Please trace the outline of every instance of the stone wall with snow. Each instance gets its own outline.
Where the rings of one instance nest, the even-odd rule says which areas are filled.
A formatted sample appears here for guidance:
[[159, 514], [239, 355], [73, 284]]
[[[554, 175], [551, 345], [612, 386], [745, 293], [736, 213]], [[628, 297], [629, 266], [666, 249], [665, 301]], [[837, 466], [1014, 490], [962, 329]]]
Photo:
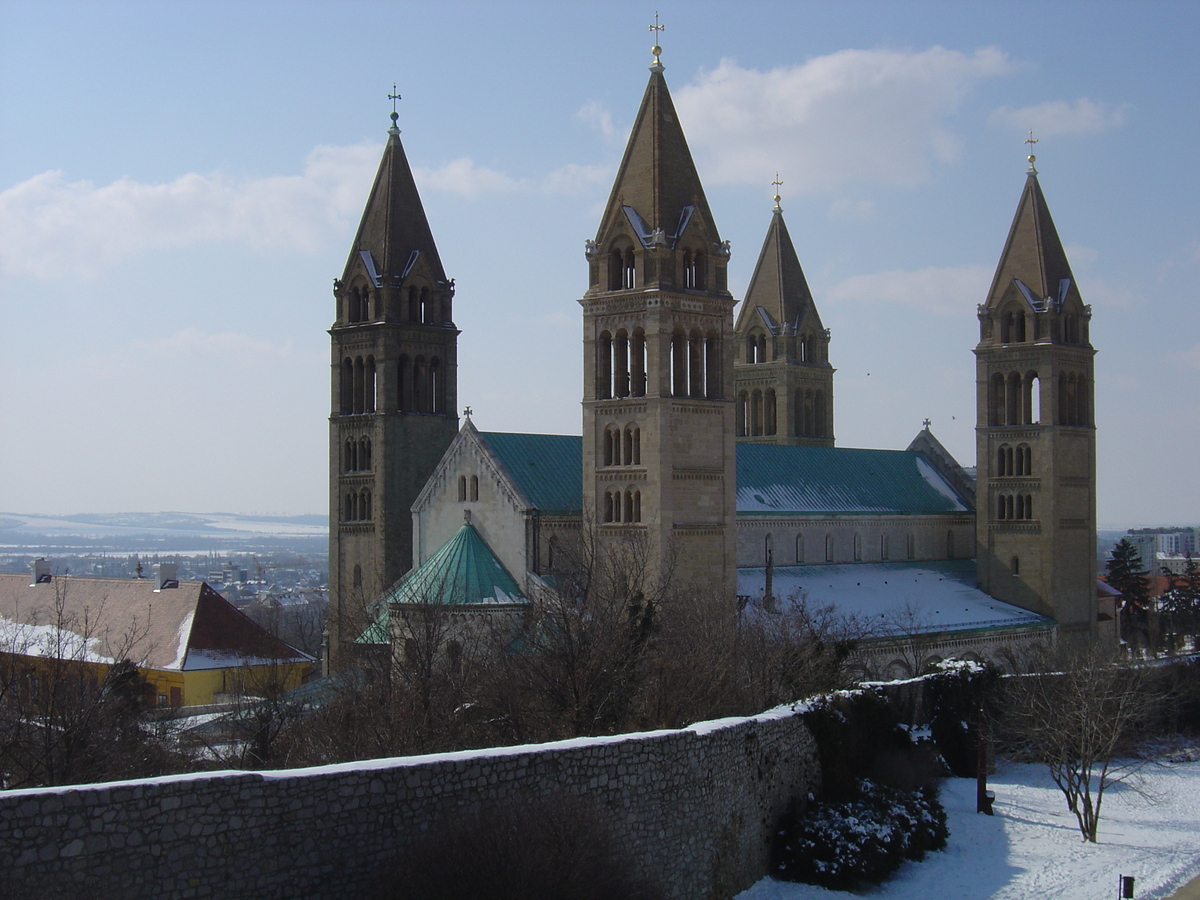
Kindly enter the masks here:
[[587, 806], [639, 870], [661, 884], [671, 899], [728, 898], [766, 874], [772, 830], [790, 797], [818, 789], [820, 776], [814, 743], [799, 714], [783, 708], [757, 717], [703, 723], [681, 730], [365, 762], [292, 771], [211, 773], [98, 785], [0, 792], [0, 893], [13, 897], [65, 896], [72, 892], [111, 898], [241, 896], [327, 898], [358, 896], [402, 847], [445, 819], [467, 814], [485, 804], [537, 797], [587, 798]]

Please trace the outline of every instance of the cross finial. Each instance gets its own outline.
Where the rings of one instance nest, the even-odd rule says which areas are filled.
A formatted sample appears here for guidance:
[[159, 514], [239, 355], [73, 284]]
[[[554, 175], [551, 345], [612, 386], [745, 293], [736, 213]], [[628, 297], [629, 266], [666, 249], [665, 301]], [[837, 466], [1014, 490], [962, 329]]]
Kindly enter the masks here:
[[473, 411], [470, 406], [466, 406], [463, 411], [463, 414], [469, 421]]
[[929, 430], [931, 426], [931, 419], [926, 417], [923, 421], [923, 426], [925, 430]]
[[1036, 157], [1033, 152], [1034, 146], [1039, 140], [1034, 138], [1032, 130], [1030, 130], [1028, 139], [1024, 143], [1028, 144], [1030, 148], [1030, 152], [1027, 158], [1029, 163], [1028, 174], [1038, 174], [1035, 165]]
[[393, 92], [388, 95], [388, 99], [391, 99], [393, 103], [393, 112], [389, 115], [393, 123], [387, 132], [398, 135], [400, 132], [397, 125], [398, 117], [398, 113], [396, 110], [396, 101], [403, 98], [398, 92], [396, 82], [393, 85]]
[[654, 61], [651, 67], [651, 71], [661, 72], [664, 68], [661, 63], [660, 58], [662, 49], [658, 42], [658, 33], [665, 31], [665, 25], [659, 24], [659, 14], [656, 10], [655, 15], [655, 23], [649, 26], [649, 30], [655, 33], [655, 43], [651, 50], [654, 57]]
[[780, 204], [781, 198], [779, 191], [779, 187], [784, 183], [779, 179], [779, 173], [776, 171], [775, 179], [772, 183], [776, 190], [774, 197], [774, 211], [778, 212], [782, 211]]

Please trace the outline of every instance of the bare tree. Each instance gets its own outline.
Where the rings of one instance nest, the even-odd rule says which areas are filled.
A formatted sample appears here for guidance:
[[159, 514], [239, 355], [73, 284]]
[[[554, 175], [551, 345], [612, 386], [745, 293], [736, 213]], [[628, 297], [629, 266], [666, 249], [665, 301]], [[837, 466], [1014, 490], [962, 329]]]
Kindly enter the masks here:
[[1017, 758], [1028, 758], [1045, 764], [1054, 783], [1060, 788], [1085, 840], [1095, 843], [1105, 792], [1117, 782], [1138, 786], [1132, 778], [1145, 762], [1132, 756], [1133, 743], [1155, 713], [1159, 700], [1145, 669], [1116, 661], [1113, 655], [1095, 646], [1055, 652], [1045, 651], [1029, 660], [1033, 671], [1006, 678], [1002, 735], [1010, 753]]

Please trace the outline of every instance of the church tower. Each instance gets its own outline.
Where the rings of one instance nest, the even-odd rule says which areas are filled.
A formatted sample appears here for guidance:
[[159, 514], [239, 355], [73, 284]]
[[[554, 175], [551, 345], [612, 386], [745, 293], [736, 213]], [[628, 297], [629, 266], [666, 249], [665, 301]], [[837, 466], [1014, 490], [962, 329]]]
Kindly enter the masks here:
[[1032, 154], [1026, 182], [986, 303], [979, 305], [980, 341], [977, 347], [977, 563], [980, 586], [994, 597], [1055, 618], [1064, 637], [1094, 638], [1097, 632], [1096, 561], [1095, 432], [1093, 410], [1093, 356], [1088, 333], [1091, 309], [1083, 303], [1039, 184]]
[[334, 670], [341, 664], [343, 652], [365, 626], [365, 608], [412, 565], [412, 504], [457, 432], [456, 355], [458, 333], [452, 318], [453, 283], [446, 278], [399, 136], [394, 111], [385, 149], [342, 277], [334, 282], [336, 320], [329, 332], [332, 340], [330, 442], [330, 523], [328, 657]]
[[735, 591], [735, 474], [732, 313], [734, 301], [727, 288], [728, 243], [721, 241], [668, 91], [656, 45], [650, 79], [595, 240], [586, 242], [590, 286], [582, 299], [584, 332], [583, 472], [585, 514], [603, 542], [635, 537], [645, 540], [650, 558], [674, 569], [676, 580], [733, 598]]
[[787, 445], [833, 446], [833, 369], [828, 360], [829, 331], [823, 327], [785, 223], [777, 194], [773, 217], [736, 324], [735, 376], [736, 388], [736, 432], [738, 441]]

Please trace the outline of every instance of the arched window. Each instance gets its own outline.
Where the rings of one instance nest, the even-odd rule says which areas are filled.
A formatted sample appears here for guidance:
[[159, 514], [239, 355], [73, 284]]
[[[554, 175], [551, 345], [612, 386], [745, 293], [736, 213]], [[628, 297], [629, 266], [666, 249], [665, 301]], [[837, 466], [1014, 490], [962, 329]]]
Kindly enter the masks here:
[[764, 543], [764, 565], [773, 565], [773, 536], [769, 533], [765, 536]]
[[419, 321], [424, 324], [430, 323], [429, 292], [428, 287], [421, 287], [419, 295], [419, 311], [420, 317]]
[[363, 520], [369, 520], [371, 517], [371, 495], [368, 489], [363, 488], [360, 495], [359, 517]]
[[1025, 416], [1025, 424], [1039, 424], [1041, 416], [1040, 380], [1038, 374], [1032, 370], [1025, 374], [1023, 403]]
[[623, 287], [626, 289], [631, 289], [635, 287], [635, 266], [634, 253], [632, 248], [627, 248], [624, 254], [623, 281]]
[[340, 412], [344, 415], [353, 414], [354, 378], [354, 363], [349, 357], [343, 361], [341, 372], [341, 392]]
[[628, 522], [632, 522], [636, 521], [634, 514], [634, 502], [632, 489], [626, 489], [625, 493], [624, 512], [623, 521]]
[[757, 352], [756, 354], [758, 363], [767, 361], [767, 340], [765, 335], [760, 334], [757, 339]]
[[370, 291], [365, 286], [361, 292], [361, 304], [360, 311], [362, 321], [371, 321], [370, 300]]
[[832, 534], [827, 533], [825, 537], [825, 558], [827, 563], [830, 563], [834, 561], [834, 543]]
[[688, 346], [689, 396], [694, 399], [702, 399], [704, 395], [705, 380], [704, 375], [704, 344], [702, 336], [698, 329], [693, 328], [689, 336]]
[[596, 369], [596, 399], [609, 399], [613, 396], [612, 391], [612, 366], [613, 344], [612, 337], [609, 332], [603, 331], [599, 337], [597, 344]]
[[353, 440], [349, 440], [345, 443], [344, 454], [344, 459], [343, 472], [349, 472], [356, 471], [357, 465], [357, 445]]
[[862, 541], [862, 535], [855, 532], [853, 540], [853, 555], [856, 562], [862, 561], [863, 556]]
[[681, 329], [676, 329], [672, 335], [671, 342], [671, 371], [672, 375], [671, 396], [676, 397], [688, 397], [688, 358], [688, 344], [686, 336]]
[[359, 455], [358, 462], [361, 470], [368, 471], [372, 470], [373, 466], [372, 453], [372, 444], [370, 439], [363, 437], [359, 444]]
[[705, 340], [705, 396], [709, 399], [721, 399], [723, 395], [721, 384], [721, 345], [719, 337], [714, 331], [708, 331]]
[[458, 481], [458, 498], [459, 502], [466, 502], [467, 498], [467, 480], [465, 475], [460, 475]]
[[911, 533], [906, 536], [906, 557], [911, 560], [915, 558], [915, 536]]
[[353, 571], [353, 588], [361, 588], [363, 584], [361, 564], [355, 564]]
[[747, 436], [749, 433], [749, 398], [746, 390], [739, 393], [735, 409], [736, 422], [735, 423], [735, 431], [738, 436]]
[[817, 437], [828, 437], [829, 431], [825, 393], [819, 389], [814, 392], [814, 435]]
[[641, 499], [640, 490], [634, 490], [633, 495], [633, 522], [642, 522]]
[[683, 254], [683, 264], [684, 288], [695, 288], [695, 271], [692, 253], [690, 250], [685, 250]]
[[556, 536], [551, 536], [548, 541], [547, 546], [547, 562], [546, 569], [553, 572], [555, 565], [555, 559], [558, 540]]
[[369, 356], [366, 361], [364, 369], [364, 407], [363, 411], [367, 413], [374, 413], [376, 410], [376, 364], [373, 356]]
[[602, 457], [603, 461], [602, 465], [605, 467], [611, 466], [615, 464], [613, 450], [612, 427], [606, 427], [603, 436]]
[[613, 496], [611, 491], [606, 491], [604, 495], [604, 512], [603, 521], [606, 523], [610, 523], [614, 521], [613, 517], [614, 513], [613, 508]]
[[633, 426], [631, 436], [631, 460], [628, 464], [637, 466], [641, 465], [640, 426]]
[[764, 395], [764, 435], [776, 435], [776, 395], [774, 389], [768, 388]]
[[403, 353], [399, 358], [397, 364], [397, 408], [402, 413], [412, 410], [412, 399], [409, 393], [411, 388], [411, 378], [409, 373], [410, 363], [408, 356]]
[[428, 376], [425, 360], [422, 356], [417, 356], [414, 361], [413, 366], [412, 391], [412, 400], [413, 410], [417, 413], [424, 413], [428, 412], [426, 405], [426, 396]]
[[795, 561], [797, 565], [803, 565], [805, 560], [804, 551], [804, 538], [802, 533], [798, 533], [795, 540]]
[[429, 411], [435, 414], [443, 414], [445, 410], [444, 396], [445, 398], [444, 381], [440, 358], [432, 357], [430, 365], [429, 390]]
[[800, 362], [807, 363], [812, 361], [811, 335], [805, 333], [800, 335], [799, 347], [800, 351]]
[[1019, 576], [1020, 572], [1020, 564], [1019, 557], [1014, 555], [1011, 559], [1010, 567], [1013, 576]]
[[353, 521], [357, 518], [356, 511], [356, 495], [352, 492], [346, 494], [345, 500], [344, 515], [343, 517], [345, 521]]
[[889, 539], [887, 534], [881, 534], [879, 538], [879, 554], [881, 560], [889, 560]]
[[705, 289], [707, 284], [707, 265], [706, 254], [701, 251], [696, 251], [693, 257], [694, 282], [692, 286], [698, 289]]
[[946, 546], [947, 558], [951, 559], [955, 558], [955, 547], [954, 534], [952, 530], [948, 530], [946, 537]]
[[419, 289], [415, 286], [410, 286], [408, 290], [408, 321], [416, 323], [420, 322], [421, 314], [419, 295]]
[[470, 500], [473, 502], [479, 500], [479, 480], [477, 475], [472, 475], [470, 478]]
[[631, 377], [630, 392], [633, 397], [645, 397], [647, 382], [647, 346], [643, 329], [639, 327], [634, 330], [630, 345], [630, 359]]
[[613, 340], [613, 350], [614, 396], [621, 398], [628, 397], [630, 388], [629, 357], [629, 340], [625, 329], [620, 329]]
[[751, 395], [751, 435], [758, 436], [763, 434], [763, 400], [762, 391], [755, 389]]
[[758, 356], [758, 344], [756, 335], [752, 334], [747, 337], [746, 352], [746, 362], [753, 364], [763, 361]]

